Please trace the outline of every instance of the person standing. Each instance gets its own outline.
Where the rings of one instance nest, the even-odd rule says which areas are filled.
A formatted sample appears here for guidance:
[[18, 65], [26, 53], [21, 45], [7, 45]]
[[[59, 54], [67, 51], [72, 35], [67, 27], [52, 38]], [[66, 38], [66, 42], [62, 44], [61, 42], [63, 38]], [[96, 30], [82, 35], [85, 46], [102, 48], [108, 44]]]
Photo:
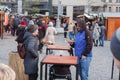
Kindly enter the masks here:
[[94, 46], [98, 47], [96, 46], [98, 46], [100, 34], [101, 30], [99, 25], [97, 24], [99, 23], [95, 23], [94, 29], [93, 30], [93, 34]]
[[39, 42], [39, 46], [38, 51], [39, 49], [41, 54], [42, 52], [43, 45], [42, 41], [45, 36], [46, 30], [43, 24], [44, 23], [39, 22], [41, 23], [37, 23], [38, 27], [38, 36]]
[[92, 49], [93, 45], [92, 47], [93, 44], [92, 35], [89, 31], [89, 30], [86, 29], [86, 26], [85, 21], [84, 21], [80, 19], [77, 21], [77, 29], [78, 33], [77, 31], [74, 42], [73, 40], [67, 40], [68, 43], [70, 43], [70, 45], [74, 47], [74, 52], [76, 57], [77, 55], [78, 59], [79, 69], [79, 73], [81, 80], [88, 80], [88, 76], [89, 68], [92, 57]]
[[24, 41], [25, 47], [27, 54], [24, 60], [24, 62], [25, 74], [27, 74], [29, 78], [29, 80], [37, 80], [38, 74], [38, 61], [39, 57], [38, 52], [38, 46], [37, 41], [38, 41], [37, 37], [38, 33], [38, 26], [36, 25], [29, 25], [26, 32], [25, 31], [24, 37]]
[[21, 21], [20, 24], [19, 26], [18, 24], [18, 27], [16, 31], [16, 37], [17, 35], [16, 41], [19, 43], [23, 43], [24, 39], [23, 41], [23, 37], [27, 27], [25, 21]]
[[68, 38], [67, 37], [68, 25], [68, 24], [66, 20], [65, 20], [62, 25], [64, 29], [64, 38]]
[[70, 22], [69, 26], [68, 26], [69, 38], [71, 40], [75, 39], [74, 38], [74, 29], [73, 31], [74, 27], [73, 22]]
[[57, 34], [57, 32], [54, 26], [53, 27], [53, 22], [49, 22], [48, 27], [46, 31], [45, 40], [46, 40], [50, 43], [55, 44], [55, 34]]
[[100, 33], [99, 42], [99, 46], [102, 46], [103, 48], [104, 44], [105, 34], [106, 29], [103, 23], [101, 23], [100, 26], [101, 32]]

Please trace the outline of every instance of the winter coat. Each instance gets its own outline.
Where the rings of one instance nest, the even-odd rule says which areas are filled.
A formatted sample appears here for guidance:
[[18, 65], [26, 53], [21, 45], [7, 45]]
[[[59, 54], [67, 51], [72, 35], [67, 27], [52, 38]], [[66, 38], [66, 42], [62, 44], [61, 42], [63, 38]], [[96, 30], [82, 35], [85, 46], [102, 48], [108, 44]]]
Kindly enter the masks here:
[[93, 32], [93, 39], [98, 40], [99, 39], [101, 30], [99, 26], [95, 26]]
[[38, 26], [38, 30], [39, 32], [38, 36], [39, 40], [43, 39], [45, 36], [46, 31], [45, 27], [41, 26]]
[[57, 34], [57, 32], [55, 28], [53, 27], [48, 27], [46, 31], [45, 39], [48, 41], [53, 42], [51, 43], [55, 44], [55, 34]]
[[39, 58], [38, 51], [37, 38], [33, 36], [33, 34], [29, 32], [25, 32], [24, 36], [25, 42], [24, 40], [26, 50], [27, 52], [27, 54], [24, 60], [25, 74], [33, 74], [38, 72], [38, 60]]
[[83, 55], [88, 57], [92, 57], [92, 50], [91, 52], [92, 48], [92, 37], [89, 31], [85, 32], [86, 31], [80, 31], [78, 32], [77, 33], [75, 39], [74, 45], [75, 51], [75, 56], [77, 56], [81, 58], [82, 56]]

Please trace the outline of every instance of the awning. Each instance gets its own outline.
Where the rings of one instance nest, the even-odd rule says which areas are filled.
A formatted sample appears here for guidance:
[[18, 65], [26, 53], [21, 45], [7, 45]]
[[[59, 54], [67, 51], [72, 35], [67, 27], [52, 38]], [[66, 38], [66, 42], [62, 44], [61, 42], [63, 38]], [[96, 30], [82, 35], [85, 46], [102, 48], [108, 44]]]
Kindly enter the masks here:
[[95, 16], [97, 16], [97, 14], [94, 14], [90, 13], [92, 14], [84, 13], [83, 15], [79, 15], [76, 17], [85, 17], [89, 19], [94, 19]]

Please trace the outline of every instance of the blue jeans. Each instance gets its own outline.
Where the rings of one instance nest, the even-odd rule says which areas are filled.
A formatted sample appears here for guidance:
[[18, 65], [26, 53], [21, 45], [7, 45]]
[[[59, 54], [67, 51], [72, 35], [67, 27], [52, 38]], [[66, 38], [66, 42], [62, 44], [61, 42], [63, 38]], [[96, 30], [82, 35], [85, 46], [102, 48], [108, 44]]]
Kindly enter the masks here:
[[104, 36], [100, 36], [99, 39], [99, 44], [100, 46], [104, 46]]
[[79, 59], [79, 73], [81, 80], [88, 80], [88, 76], [89, 68], [92, 57], [88, 57], [84, 60]]
[[73, 32], [69, 32], [69, 38], [70, 40], [74, 40], [74, 33]]

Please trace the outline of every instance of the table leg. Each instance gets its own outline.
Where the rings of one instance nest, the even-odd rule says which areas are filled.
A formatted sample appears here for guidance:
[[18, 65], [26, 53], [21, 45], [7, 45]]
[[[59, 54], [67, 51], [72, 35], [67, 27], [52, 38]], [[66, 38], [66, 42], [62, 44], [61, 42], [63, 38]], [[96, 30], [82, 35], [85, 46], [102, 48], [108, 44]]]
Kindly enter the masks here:
[[120, 80], [120, 70], [119, 72], [119, 80]]
[[40, 80], [42, 80], [42, 76], [43, 68], [43, 63], [41, 61], [40, 70]]
[[112, 70], [111, 75], [111, 79], [113, 79], [113, 75], [114, 67], [114, 59], [112, 62]]
[[45, 80], [47, 80], [47, 64], [45, 64]]
[[78, 63], [76, 66], [76, 80], [78, 80]]
[[48, 48], [46, 48], [46, 55], [48, 55]]

